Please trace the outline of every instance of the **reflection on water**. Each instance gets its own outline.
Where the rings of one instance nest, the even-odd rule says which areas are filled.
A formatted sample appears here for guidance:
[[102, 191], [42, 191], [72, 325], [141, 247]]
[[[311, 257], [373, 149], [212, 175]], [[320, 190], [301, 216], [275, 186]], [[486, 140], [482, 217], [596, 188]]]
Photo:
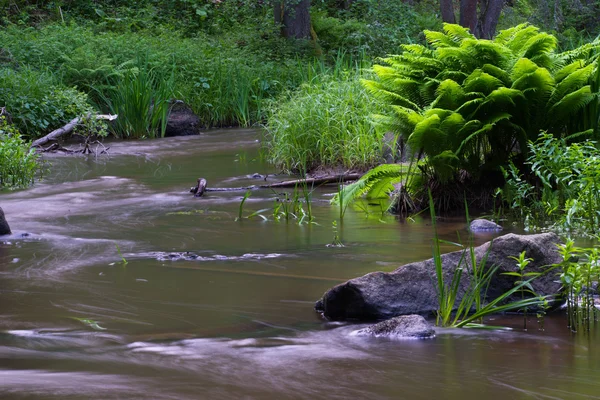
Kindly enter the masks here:
[[[345, 399], [349, 398], [370, 399], [476, 399], [585, 399], [600, 398], [598, 329], [591, 335], [569, 335], [562, 315], [547, 318], [542, 332], [533, 319], [527, 332], [518, 330], [523, 320], [514, 316], [493, 322], [517, 328], [511, 332], [438, 330], [436, 339], [427, 341], [398, 341], [351, 336], [359, 326], [325, 322], [311, 307], [330, 286], [375, 270], [391, 271], [401, 264], [430, 257], [431, 230], [426, 221], [400, 223], [374, 209], [370, 215], [351, 209], [337, 229], [345, 247], [330, 248], [338, 212], [325, 201], [334, 189], [314, 188], [315, 225], [273, 221], [272, 211], [262, 212], [269, 219], [235, 219], [243, 192], [211, 193], [199, 200], [187, 192], [198, 177], [205, 177], [210, 185], [224, 187], [253, 185], [252, 173], [277, 172], [260, 161], [254, 130], [237, 130], [194, 137], [111, 144], [111, 158], [52, 158], [52, 176], [29, 190], [0, 194], [0, 202], [15, 234], [0, 241], [0, 398], [75, 399]], [[273, 207], [277, 192], [256, 190], [246, 203], [244, 214]], [[455, 241], [457, 229], [464, 236], [464, 222], [458, 219], [441, 223], [442, 237]], [[236, 154], [245, 153], [244, 163]]]

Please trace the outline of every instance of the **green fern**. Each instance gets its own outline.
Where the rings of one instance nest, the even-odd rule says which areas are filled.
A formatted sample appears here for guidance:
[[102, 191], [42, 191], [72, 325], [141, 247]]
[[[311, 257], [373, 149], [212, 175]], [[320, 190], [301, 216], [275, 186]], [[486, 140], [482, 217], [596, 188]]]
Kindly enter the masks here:
[[341, 204], [349, 204], [355, 200], [365, 195], [369, 198], [383, 198], [388, 197], [389, 192], [394, 190], [394, 185], [411, 175], [410, 166], [399, 164], [383, 164], [372, 169], [364, 175], [357, 181], [349, 185], [342, 188], [339, 193], [335, 195], [331, 202], [336, 205], [340, 204], [340, 194], [341, 196]]
[[598, 91], [591, 88], [594, 74], [600, 76], [597, 65], [600, 52], [600, 40], [563, 54], [556, 52], [557, 41], [555, 37], [525, 23], [500, 32], [494, 40], [478, 40], [463, 27], [446, 24], [442, 32], [424, 31], [430, 47], [415, 45], [404, 46], [402, 54], [385, 58], [382, 65], [372, 68], [378, 79], [363, 81], [370, 93], [391, 105], [386, 116], [377, 117], [378, 121], [397, 136], [404, 139], [413, 153], [424, 153], [423, 170], [430, 171], [442, 180], [450, 179], [457, 170], [464, 169], [476, 178], [487, 168], [498, 169], [509, 162], [515, 155], [516, 143], [521, 152], [527, 152], [526, 140], [535, 140], [541, 130], [550, 130], [564, 137], [593, 129], [598, 133]]

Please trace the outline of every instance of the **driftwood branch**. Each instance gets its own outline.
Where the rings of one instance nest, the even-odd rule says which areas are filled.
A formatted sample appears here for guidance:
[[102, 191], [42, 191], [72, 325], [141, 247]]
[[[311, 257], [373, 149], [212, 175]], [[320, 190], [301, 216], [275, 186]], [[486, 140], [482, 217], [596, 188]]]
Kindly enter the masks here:
[[292, 180], [285, 181], [268, 184], [231, 188], [208, 188], [206, 179], [202, 178], [199, 178], [196, 186], [191, 188], [189, 192], [194, 193], [195, 197], [201, 197], [206, 192], [221, 192], [242, 191], [275, 188], [291, 188], [299, 186], [309, 185], [310, 186], [345, 182], [357, 180], [363, 175], [354, 173], [350, 174], [330, 175], [321, 177]]
[[[73, 119], [68, 123], [62, 127], [55, 130], [51, 132], [45, 136], [33, 142], [31, 146], [33, 148], [38, 148], [52, 141], [56, 140], [63, 135], [71, 133], [77, 125], [82, 119], [78, 117]], [[96, 119], [111, 121], [116, 119], [118, 115], [106, 115], [95, 115]]]

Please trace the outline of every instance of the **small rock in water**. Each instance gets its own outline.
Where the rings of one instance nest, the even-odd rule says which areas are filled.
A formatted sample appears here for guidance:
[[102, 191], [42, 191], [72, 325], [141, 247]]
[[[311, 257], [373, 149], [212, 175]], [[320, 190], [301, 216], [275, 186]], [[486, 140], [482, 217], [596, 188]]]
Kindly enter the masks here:
[[470, 227], [471, 232], [493, 232], [502, 231], [503, 228], [499, 225], [491, 221], [484, 219], [476, 219], [471, 222]]
[[265, 177], [265, 176], [258, 173], [255, 173], [247, 176], [250, 178], [255, 179], [264, 179]]
[[392, 338], [423, 339], [432, 338], [435, 336], [435, 332], [431, 324], [426, 321], [425, 318], [419, 315], [406, 315], [393, 318], [368, 327], [354, 332], [355, 335], [362, 336], [387, 337]]

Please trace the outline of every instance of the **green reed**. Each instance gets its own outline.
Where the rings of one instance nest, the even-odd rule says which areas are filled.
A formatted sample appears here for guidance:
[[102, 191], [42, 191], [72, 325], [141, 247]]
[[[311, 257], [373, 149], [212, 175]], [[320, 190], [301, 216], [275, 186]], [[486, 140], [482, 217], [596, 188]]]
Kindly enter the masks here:
[[[429, 196], [430, 215], [434, 232], [433, 253], [434, 271], [435, 275], [434, 284], [437, 293], [438, 303], [438, 309], [436, 315], [436, 324], [443, 327], [490, 328], [498, 328], [485, 325], [481, 322], [487, 316], [512, 310], [544, 306], [548, 297], [536, 296], [513, 301], [509, 300], [514, 294], [529, 286], [535, 277], [520, 283], [516, 283], [514, 287], [488, 302], [484, 303], [489, 285], [498, 270], [497, 266], [486, 267], [484, 260], [478, 267], [469, 266], [467, 257], [467, 249], [472, 256], [471, 263], [475, 262], [473, 242], [469, 243], [469, 248], [462, 251], [459, 261], [451, 270], [452, 276], [451, 280], [447, 283], [441, 252], [440, 243], [451, 243], [438, 238], [436, 218], [433, 199], [430, 191]], [[464, 284], [463, 278], [465, 271], [470, 275], [467, 284]], [[475, 307], [479, 298], [479, 308]], [[478, 277], [474, 277], [474, 272], [478, 273]]]

